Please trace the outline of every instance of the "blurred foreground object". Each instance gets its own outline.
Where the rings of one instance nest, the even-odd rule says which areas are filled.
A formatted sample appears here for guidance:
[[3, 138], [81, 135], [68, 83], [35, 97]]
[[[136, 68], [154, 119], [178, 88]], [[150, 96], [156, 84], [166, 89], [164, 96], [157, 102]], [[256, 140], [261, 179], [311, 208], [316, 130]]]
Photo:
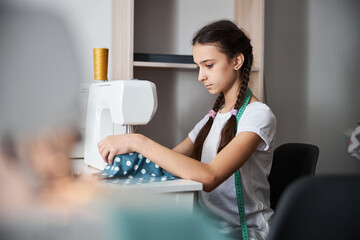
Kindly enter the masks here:
[[11, 205], [25, 206], [36, 199], [49, 189], [56, 189], [56, 185], [62, 185], [65, 190], [66, 183], [73, 180], [69, 157], [69, 153], [79, 138], [77, 128], [79, 116], [77, 106], [77, 86], [79, 79], [74, 51], [66, 30], [61, 22], [54, 16], [40, 11], [21, 9], [7, 1], [1, 1], [0, 6], [0, 140], [1, 181], [1, 189], [0, 210], [9, 211]]
[[348, 154], [349, 154], [360, 160], [360, 121], [359, 123], [355, 129], [352, 132], [348, 149]]
[[45, 126], [76, 126], [79, 115], [77, 107], [77, 94], [79, 77], [77, 71], [77, 65], [74, 56], [75, 51], [72, 47], [66, 30], [57, 18], [46, 13], [20, 10], [0, 4], [0, 89], [0, 132], [22, 133], [20, 135], [36, 133]]
[[[97, 192], [96, 184], [90, 179], [81, 178], [77, 179], [73, 176], [69, 158], [70, 153], [74, 145], [79, 139], [79, 135], [76, 130], [78, 123], [77, 94], [77, 84], [79, 80], [74, 50], [68, 37], [66, 30], [57, 18], [49, 14], [32, 10], [20, 9], [12, 5], [7, 1], [1, 1], [0, 7], [0, 158], [0, 239], [49, 239], [47, 224], [53, 220], [55, 225], [60, 228], [73, 215], [82, 216], [76, 214], [82, 207], [91, 203]], [[85, 219], [85, 224], [90, 218], [87, 213]], [[28, 223], [24, 225], [16, 224], [21, 222]], [[23, 237], [20, 233], [27, 233]]]

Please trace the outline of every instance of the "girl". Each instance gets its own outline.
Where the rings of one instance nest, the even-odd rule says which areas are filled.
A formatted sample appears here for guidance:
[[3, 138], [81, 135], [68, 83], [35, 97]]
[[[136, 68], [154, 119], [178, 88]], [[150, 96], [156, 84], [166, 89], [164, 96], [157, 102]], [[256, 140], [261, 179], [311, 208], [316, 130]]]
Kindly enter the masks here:
[[203, 190], [199, 194], [199, 205], [201, 209], [217, 219], [221, 232], [231, 237], [242, 238], [234, 179], [234, 173], [240, 168], [246, 219], [250, 239], [264, 239], [269, 229], [269, 223], [273, 212], [270, 208], [268, 175], [272, 164], [272, 154], [274, 147], [276, 120], [269, 107], [259, 101], [256, 97], [252, 96], [239, 121], [237, 126], [236, 114], [242, 103], [248, 88], [249, 76], [253, 60], [252, 47], [248, 38], [234, 23], [226, 20], [221, 20], [205, 26], [197, 32], [192, 42], [193, 46], [193, 59], [199, 70], [198, 80], [206, 87], [211, 94], [219, 94], [212, 110], [197, 124], [184, 141], [171, 150], [140, 134], [132, 134], [108, 136], [98, 144], [100, 153], [106, 163], [112, 164], [115, 155], [136, 152], [140, 153], [174, 175], [203, 183]]

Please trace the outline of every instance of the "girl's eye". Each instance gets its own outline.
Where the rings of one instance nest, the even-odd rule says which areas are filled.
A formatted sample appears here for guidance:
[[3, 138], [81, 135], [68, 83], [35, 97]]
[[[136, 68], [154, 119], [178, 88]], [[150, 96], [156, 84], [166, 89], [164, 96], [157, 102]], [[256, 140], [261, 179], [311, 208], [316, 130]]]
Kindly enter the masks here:
[[208, 68], [212, 68], [213, 66], [213, 64], [209, 64], [205, 66]]
[[198, 70], [200, 69], [198, 65], [195, 69]]

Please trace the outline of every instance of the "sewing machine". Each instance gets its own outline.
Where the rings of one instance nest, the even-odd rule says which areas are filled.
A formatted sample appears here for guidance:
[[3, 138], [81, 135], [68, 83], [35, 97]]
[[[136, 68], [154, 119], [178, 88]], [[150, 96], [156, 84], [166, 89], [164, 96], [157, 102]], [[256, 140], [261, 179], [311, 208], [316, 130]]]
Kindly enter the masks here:
[[87, 112], [85, 136], [84, 163], [101, 170], [106, 166], [106, 164], [99, 153], [97, 143], [109, 135], [132, 133], [134, 125], [145, 125], [152, 119], [157, 109], [157, 97], [155, 84], [151, 82], [143, 80], [117, 80], [108, 82], [94, 83], [90, 84]]
[[[72, 165], [73, 169], [76, 174], [93, 174], [104, 168], [106, 164], [101, 157], [98, 150], [97, 143], [107, 136], [114, 134], [121, 134], [134, 131], [132, 129], [132, 125], [143, 125], [148, 123], [154, 115], [157, 109], [157, 99], [156, 88], [154, 84], [148, 81], [138, 80], [120, 80], [100, 83], [94, 83], [90, 85], [87, 113], [85, 136], [85, 142], [84, 161], [80, 160], [73, 160]], [[192, 212], [195, 198], [195, 192], [202, 190], [202, 184], [194, 181], [183, 179], [170, 181], [149, 183], [137, 185], [129, 185], [111, 184], [103, 182], [102, 186], [107, 189], [118, 190], [122, 191], [129, 190], [148, 191], [156, 193], [161, 193], [166, 200], [165, 202], [179, 209]], [[147, 205], [149, 199], [144, 199]], [[93, 168], [88, 167], [90, 164]]]

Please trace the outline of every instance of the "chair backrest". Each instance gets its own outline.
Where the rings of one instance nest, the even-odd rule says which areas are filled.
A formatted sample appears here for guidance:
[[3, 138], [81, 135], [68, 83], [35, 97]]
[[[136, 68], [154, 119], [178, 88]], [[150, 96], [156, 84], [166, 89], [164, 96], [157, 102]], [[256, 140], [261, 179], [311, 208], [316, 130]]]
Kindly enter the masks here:
[[360, 213], [360, 175], [350, 176], [332, 175], [334, 176], [316, 176], [301, 178], [290, 185], [279, 202], [276, 213], [275, 213], [267, 240], [316, 240], [320, 239], [333, 240], [345, 239], [348, 240], [359, 239], [360, 233], [359, 221]]
[[316, 145], [301, 143], [287, 143], [282, 145], [281, 145], [275, 149], [273, 157], [273, 162], [270, 174], [268, 179], [270, 184], [270, 194], [271, 208], [275, 210], [277, 203], [286, 187], [292, 182], [300, 177], [308, 175], [314, 175], [319, 154], [319, 149]]

